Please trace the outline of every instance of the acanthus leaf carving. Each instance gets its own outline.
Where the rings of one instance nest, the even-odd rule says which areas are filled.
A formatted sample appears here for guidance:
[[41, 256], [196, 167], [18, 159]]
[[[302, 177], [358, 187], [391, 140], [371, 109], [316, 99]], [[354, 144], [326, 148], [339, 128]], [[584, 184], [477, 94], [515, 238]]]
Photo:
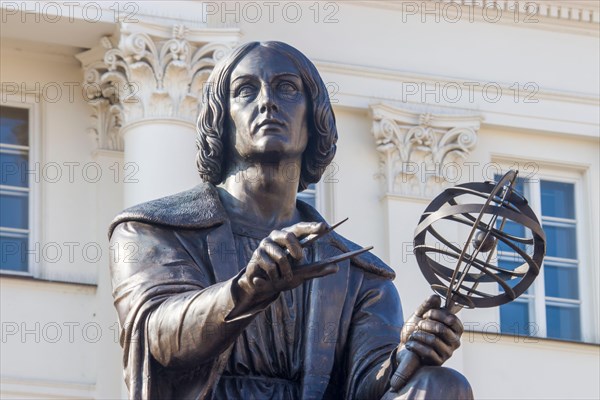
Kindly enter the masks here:
[[477, 143], [477, 133], [482, 118], [477, 115], [436, 114], [428, 113], [418, 113], [381, 104], [371, 106], [373, 121], [372, 131], [380, 157], [380, 176], [385, 183], [385, 193], [424, 198], [431, 198], [455, 181], [457, 170], [451, 177], [449, 171], [460, 166], [454, 162], [459, 158], [466, 158]]
[[201, 89], [217, 62], [228, 54], [237, 41], [237, 37], [233, 37], [230, 41], [213, 42], [209, 40], [197, 40], [197, 32], [193, 40], [188, 38], [189, 30], [180, 24], [173, 27], [169, 37], [155, 30], [146, 32], [138, 27], [133, 31], [123, 26], [116, 46], [113, 38], [103, 37], [98, 47], [77, 55], [84, 67], [84, 84], [88, 101], [93, 110], [94, 128], [90, 130], [94, 135], [98, 148], [103, 149], [123, 151], [123, 142], [119, 135], [113, 137], [123, 126], [144, 119], [168, 118], [195, 123], [201, 103]]

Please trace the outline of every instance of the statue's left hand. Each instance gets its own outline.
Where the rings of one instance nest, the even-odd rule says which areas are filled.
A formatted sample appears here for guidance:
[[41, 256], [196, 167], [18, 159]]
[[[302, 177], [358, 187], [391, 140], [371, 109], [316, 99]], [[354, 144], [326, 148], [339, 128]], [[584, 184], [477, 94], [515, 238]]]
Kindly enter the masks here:
[[[430, 365], [439, 366], [449, 359], [453, 353], [460, 345], [460, 339], [464, 329], [460, 319], [449, 311], [441, 307], [441, 299], [438, 295], [433, 295], [421, 304], [415, 312], [405, 323], [402, 329], [401, 336], [401, 341], [397, 357], [400, 357], [402, 347], [410, 350], [420, 357], [423, 365]], [[400, 359], [396, 359], [398, 364]]]

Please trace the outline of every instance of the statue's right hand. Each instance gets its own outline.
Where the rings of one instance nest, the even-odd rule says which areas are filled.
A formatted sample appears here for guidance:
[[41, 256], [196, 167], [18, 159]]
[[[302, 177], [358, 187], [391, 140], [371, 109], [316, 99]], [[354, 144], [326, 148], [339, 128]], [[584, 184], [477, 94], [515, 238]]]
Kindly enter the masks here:
[[304, 281], [338, 272], [338, 267], [334, 264], [330, 264], [316, 268], [305, 268], [291, 265], [298, 263], [304, 259], [304, 252], [299, 240], [309, 235], [323, 233], [327, 228], [326, 223], [306, 222], [301, 222], [283, 229], [272, 231], [268, 237], [262, 240], [250, 259], [245, 272], [238, 281], [238, 286], [259, 302], [277, 295], [282, 291], [289, 290], [301, 285]]

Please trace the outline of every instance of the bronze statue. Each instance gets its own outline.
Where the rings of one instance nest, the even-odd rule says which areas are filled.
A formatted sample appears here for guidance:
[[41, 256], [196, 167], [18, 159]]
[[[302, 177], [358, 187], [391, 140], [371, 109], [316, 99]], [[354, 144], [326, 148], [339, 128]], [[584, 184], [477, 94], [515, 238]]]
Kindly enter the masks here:
[[[464, 376], [441, 366], [459, 345], [463, 328], [458, 318], [442, 308], [439, 296], [430, 297], [404, 325], [393, 270], [369, 252], [332, 264], [329, 259], [360, 249], [357, 245], [335, 233], [312, 207], [296, 199], [297, 192], [318, 181], [335, 154], [337, 137], [335, 120], [325, 85], [313, 64], [295, 48], [281, 42], [252, 42], [237, 48], [213, 70], [203, 93], [204, 103], [198, 119], [197, 164], [203, 183], [191, 190], [129, 208], [116, 217], [109, 230], [110, 243], [137, 243], [136, 261], [112, 260], [111, 267], [113, 293], [122, 329], [121, 342], [124, 352], [124, 372], [131, 399], [331, 399], [472, 398], [472, 392]], [[399, 362], [400, 349], [407, 348], [419, 356], [423, 365], [403, 388], [390, 387], [390, 379]], [[305, 240], [323, 235], [307, 246]]]

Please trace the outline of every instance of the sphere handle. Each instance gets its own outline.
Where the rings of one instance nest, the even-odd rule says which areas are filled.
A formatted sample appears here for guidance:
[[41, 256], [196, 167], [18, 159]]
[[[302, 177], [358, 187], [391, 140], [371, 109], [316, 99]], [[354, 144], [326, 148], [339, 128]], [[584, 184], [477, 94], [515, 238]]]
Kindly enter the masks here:
[[420, 357], [413, 352], [405, 348], [400, 351], [400, 362], [390, 381], [391, 391], [397, 392], [403, 388], [421, 365]]

